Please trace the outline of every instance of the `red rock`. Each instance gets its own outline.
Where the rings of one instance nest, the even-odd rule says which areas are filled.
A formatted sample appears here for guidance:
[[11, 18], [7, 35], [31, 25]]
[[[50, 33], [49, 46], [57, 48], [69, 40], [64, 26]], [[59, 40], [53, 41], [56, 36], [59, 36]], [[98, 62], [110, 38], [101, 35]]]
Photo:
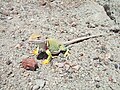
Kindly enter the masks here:
[[108, 79], [109, 81], [113, 82], [113, 79], [111, 75]]
[[28, 70], [32, 70], [32, 71], [36, 70], [37, 67], [38, 69], [38, 65], [36, 61], [32, 58], [26, 58], [22, 60], [22, 65], [24, 69]]

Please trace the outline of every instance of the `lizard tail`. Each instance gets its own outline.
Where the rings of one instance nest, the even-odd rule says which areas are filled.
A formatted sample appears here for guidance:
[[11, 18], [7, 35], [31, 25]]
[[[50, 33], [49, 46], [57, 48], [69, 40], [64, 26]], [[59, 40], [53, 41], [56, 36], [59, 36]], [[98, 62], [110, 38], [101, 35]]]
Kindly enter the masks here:
[[62, 43], [66, 46], [67, 46], [71, 44], [77, 43], [88, 39], [93, 38], [104, 36], [103, 34], [98, 34], [100, 35], [94, 35], [83, 37], [81, 37], [68, 41]]

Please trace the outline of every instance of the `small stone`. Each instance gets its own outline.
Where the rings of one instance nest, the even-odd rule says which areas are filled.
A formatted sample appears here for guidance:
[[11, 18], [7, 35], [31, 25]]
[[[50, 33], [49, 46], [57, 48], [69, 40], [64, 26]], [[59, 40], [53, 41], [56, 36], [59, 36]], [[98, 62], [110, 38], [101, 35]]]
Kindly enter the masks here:
[[54, 0], [50, 0], [50, 2], [56, 1]]
[[7, 74], [9, 77], [12, 73], [12, 71], [9, 71]]
[[106, 53], [105, 58], [105, 60], [107, 60], [111, 58], [111, 54], [110, 53]]
[[55, 24], [55, 26], [59, 26], [59, 22], [55, 22], [54, 26]]
[[101, 80], [99, 76], [96, 76], [95, 78], [95, 82], [100, 82], [100, 80]]
[[37, 79], [35, 80], [36, 84], [37, 85], [41, 88], [43, 88], [45, 85], [45, 80], [39, 79]]
[[100, 88], [100, 85], [96, 84], [96, 88]]
[[76, 27], [77, 25], [74, 21], [71, 25], [72, 27]]
[[120, 68], [120, 63], [119, 65], [119, 70]]
[[21, 57], [22, 59], [30, 57], [27, 55], [22, 55]]
[[14, 77], [16, 75], [13, 73], [12, 72], [11, 77]]
[[111, 31], [115, 33], [118, 33], [120, 30], [119, 26], [117, 25], [115, 25], [111, 27], [110, 30]]
[[110, 82], [115, 83], [117, 82], [116, 78], [111, 76], [108, 78]]
[[17, 11], [13, 11], [12, 14], [17, 15], [20, 13]]
[[65, 68], [66, 71], [70, 69], [70, 65], [66, 64], [65, 65], [64, 64]]
[[32, 83], [31, 82], [31, 79], [29, 77], [28, 82]]
[[32, 22], [36, 19], [32, 18], [31, 17], [30, 22]]
[[83, 52], [82, 54], [81, 52], [80, 56], [84, 56]]
[[97, 27], [93, 24], [90, 24], [86, 27], [90, 28], [94, 28]]
[[97, 67], [98, 67], [98, 63], [94, 63], [94, 66]]
[[74, 32], [74, 28], [73, 30], [72, 28], [68, 31], [73, 32]]
[[12, 63], [9, 59], [7, 62], [6, 60], [6, 64], [9, 65]]
[[115, 69], [118, 69], [118, 65], [116, 64], [114, 64]]
[[13, 19], [13, 17], [8, 16], [7, 19], [9, 20]]
[[117, 83], [117, 82], [116, 78], [113, 78], [113, 83]]
[[48, 3], [44, 0], [40, 0], [40, 4], [43, 6], [44, 6]]
[[5, 30], [1, 30], [2, 33], [5, 33]]
[[65, 33], [65, 31], [62, 27], [60, 30], [60, 33]]
[[9, 16], [11, 14], [7, 11], [3, 11], [2, 14], [6, 16]]
[[15, 9], [12, 7], [8, 9], [11, 11], [13, 11]]
[[64, 67], [64, 63], [57, 63], [56, 61], [55, 66], [56, 66], [60, 68]]
[[22, 44], [20, 43], [16, 45], [15, 48], [20, 49], [22, 46]]
[[6, 82], [2, 82], [3, 85], [6, 85]]
[[69, 79], [73, 79], [73, 77], [71, 76], [69, 76]]
[[94, 57], [93, 60], [99, 60], [99, 57]]
[[25, 77], [27, 77], [31, 74], [29, 73], [24, 73], [23, 76]]
[[41, 87], [39, 85], [35, 85], [34, 87], [33, 85], [33, 90], [37, 90]]
[[73, 69], [77, 71], [81, 68], [80, 67], [79, 65], [73, 65], [72, 68]]
[[109, 81], [113, 82], [113, 79], [111, 75], [108, 79], [109, 79]]

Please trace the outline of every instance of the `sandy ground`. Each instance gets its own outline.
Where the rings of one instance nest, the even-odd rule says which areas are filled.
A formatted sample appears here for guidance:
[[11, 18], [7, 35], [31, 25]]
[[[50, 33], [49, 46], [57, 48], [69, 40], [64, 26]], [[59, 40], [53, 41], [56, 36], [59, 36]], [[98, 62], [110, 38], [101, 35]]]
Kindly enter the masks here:
[[[0, 0], [0, 90], [119, 90], [120, 88], [120, 0], [65, 0], [51, 0], [47, 1], [43, 0]], [[45, 36], [49, 37], [53, 37], [59, 40], [64, 41], [70, 40], [78, 37], [82, 37], [87, 35], [104, 34], [108, 34], [101, 37], [96, 38], [92, 38], [69, 46], [71, 54], [67, 57], [63, 57], [60, 55], [52, 60], [52, 62], [48, 65], [41, 65], [40, 60], [36, 60], [38, 63], [39, 67], [36, 71], [32, 71], [26, 70], [21, 67], [21, 63], [22, 59], [31, 55], [28, 50], [32, 50], [34, 48], [30, 48], [26, 43], [22, 48], [16, 49], [15, 47], [18, 43], [22, 42], [26, 42], [29, 37], [33, 33], [38, 33]], [[64, 65], [63, 63], [69, 63]]]

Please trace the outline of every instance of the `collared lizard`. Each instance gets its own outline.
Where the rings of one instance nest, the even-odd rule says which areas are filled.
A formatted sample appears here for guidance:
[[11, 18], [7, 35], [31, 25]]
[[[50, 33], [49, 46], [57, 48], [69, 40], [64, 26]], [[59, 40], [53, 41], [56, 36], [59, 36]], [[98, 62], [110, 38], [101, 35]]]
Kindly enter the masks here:
[[[99, 35], [94, 35], [83, 37], [82, 37], [68, 41], [63, 42], [59, 42], [58, 40], [52, 38], [42, 39], [40, 38], [35, 40], [34, 38], [34, 40], [30, 40], [30, 42], [31, 42], [38, 45], [38, 46], [33, 52], [34, 54], [38, 56], [38, 55], [42, 54], [43, 55], [47, 55], [47, 59], [45, 59], [42, 63], [44, 64], [48, 64], [50, 62], [53, 55], [56, 54], [60, 53], [62, 51], [66, 52], [64, 54], [64, 56], [68, 55], [69, 50], [67, 48], [68, 45], [83, 41], [91, 38], [96, 38], [97, 37], [104, 36], [104, 34], [97, 34]], [[38, 35], [36, 35], [36, 38], [38, 38]]]

